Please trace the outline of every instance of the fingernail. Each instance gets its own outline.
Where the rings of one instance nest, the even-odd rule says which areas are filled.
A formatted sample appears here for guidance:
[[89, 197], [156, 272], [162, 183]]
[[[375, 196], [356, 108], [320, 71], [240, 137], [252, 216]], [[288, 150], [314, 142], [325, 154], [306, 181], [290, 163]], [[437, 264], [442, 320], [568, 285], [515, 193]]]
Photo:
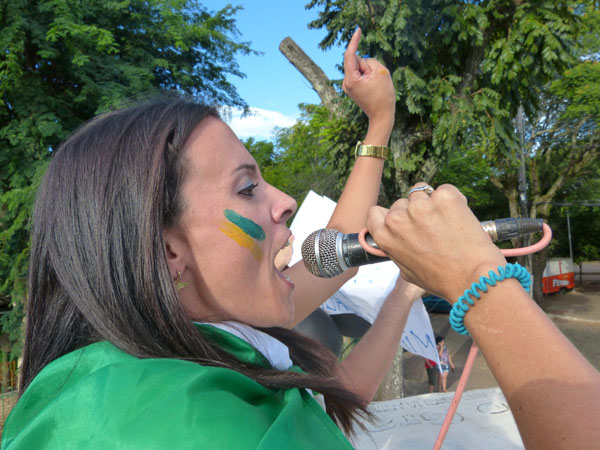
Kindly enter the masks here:
[[359, 28], [358, 24], [355, 28], [354, 32], [356, 32]]

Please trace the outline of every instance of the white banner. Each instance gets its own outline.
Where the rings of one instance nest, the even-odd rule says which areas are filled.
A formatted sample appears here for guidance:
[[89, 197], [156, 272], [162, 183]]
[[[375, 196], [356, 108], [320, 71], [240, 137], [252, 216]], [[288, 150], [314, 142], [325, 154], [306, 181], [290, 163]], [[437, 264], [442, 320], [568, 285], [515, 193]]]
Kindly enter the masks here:
[[[431, 450], [434, 446], [454, 393], [433, 393], [382, 402], [374, 402], [368, 407], [375, 417], [374, 423], [366, 423], [367, 433], [359, 431], [352, 442], [356, 450], [393, 450], [398, 449]], [[524, 448], [515, 422], [504, 396], [499, 388], [492, 388], [464, 392], [442, 446], [445, 450], [485, 449], [492, 450], [515, 450]]]

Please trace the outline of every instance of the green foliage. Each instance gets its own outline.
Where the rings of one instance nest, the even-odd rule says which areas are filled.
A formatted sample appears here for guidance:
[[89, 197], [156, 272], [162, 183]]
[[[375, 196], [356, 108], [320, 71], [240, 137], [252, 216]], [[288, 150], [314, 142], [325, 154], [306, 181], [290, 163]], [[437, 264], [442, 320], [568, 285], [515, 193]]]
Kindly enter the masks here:
[[300, 202], [306, 195], [310, 189], [334, 199], [339, 196], [341, 188], [341, 177], [350, 162], [350, 151], [348, 147], [341, 148], [338, 144], [338, 136], [352, 133], [351, 126], [343, 119], [335, 119], [325, 107], [306, 106], [301, 119], [292, 128], [279, 130], [276, 137], [276, 143], [280, 151], [277, 161], [277, 167], [267, 171], [268, 175], [274, 177], [277, 185]]
[[475, 149], [463, 153], [455, 152], [439, 169], [433, 181], [433, 185], [438, 186], [445, 183], [454, 184], [466, 196], [469, 206], [480, 220], [490, 220], [505, 217], [510, 217], [508, 206], [501, 192], [489, 183], [489, 179], [493, 173], [493, 169], [490, 165], [487, 157], [483, 156]]
[[553, 241], [555, 245], [552, 250], [554, 256], [566, 256], [570, 255], [568, 231], [567, 215], [569, 215], [572, 249], [574, 262], [578, 264], [584, 261], [596, 261], [600, 260], [600, 214], [600, 168], [597, 164], [595, 169], [587, 171], [584, 175], [573, 180], [565, 186], [555, 199], [556, 206], [550, 212], [548, 221], [553, 230]]
[[268, 141], [257, 141], [251, 137], [244, 141], [243, 142], [244, 145], [252, 155], [256, 161], [260, 169], [264, 172], [264, 170], [274, 165], [275, 156], [274, 148], [275, 148], [273, 143]]
[[550, 92], [565, 103], [565, 107], [560, 119], [563, 121], [577, 121], [596, 118], [600, 117], [600, 62], [592, 60], [585, 60], [563, 73], [562, 77], [554, 81], [551, 85]]
[[54, 149], [77, 127], [95, 115], [160, 89], [175, 90], [215, 103], [241, 107], [247, 106], [227, 79], [229, 75], [243, 77], [235, 58], [240, 54], [252, 53], [248, 43], [240, 41], [234, 18], [237, 8], [227, 6], [216, 12], [209, 12], [195, 0], [0, 0], [0, 46], [3, 50], [0, 62], [0, 304], [13, 306], [13, 312], [3, 318], [3, 329], [11, 334], [11, 339], [17, 339], [26, 295], [25, 281], [27, 272], [29, 219], [36, 187]]
[[573, 254], [573, 259], [576, 265], [586, 261], [600, 261], [600, 235], [598, 231], [600, 223], [600, 206], [593, 207], [580, 205], [556, 208], [550, 216], [548, 222], [553, 230], [553, 241], [555, 245], [552, 249], [553, 256], [562, 256], [566, 257], [570, 255], [567, 218], [567, 208], [571, 229], [571, 243]]
[[475, 144], [483, 152], [511, 160], [513, 170], [515, 161], [511, 154], [518, 146], [513, 120], [519, 105], [523, 105], [527, 113], [531, 114], [539, 108], [540, 91], [560, 73], [574, 63], [575, 52], [584, 33], [582, 9], [593, 3], [565, 0], [546, 2], [499, 0], [488, 0], [476, 2], [452, 0], [411, 0], [400, 2], [393, 0], [312, 0], [306, 7], [318, 9], [319, 17], [308, 26], [326, 30], [327, 34], [320, 44], [322, 48], [346, 44], [356, 26], [360, 25], [363, 32], [360, 48], [361, 53], [377, 58], [390, 68], [398, 95], [396, 118], [397, 138], [392, 137], [393, 166], [390, 172], [397, 192], [404, 193], [413, 182], [423, 179], [429, 182], [435, 171], [435, 163], [440, 164], [455, 151], [461, 152]]
[[[300, 105], [303, 112], [301, 117], [293, 127], [276, 130], [275, 143], [263, 141], [255, 141], [252, 137], [243, 143], [258, 162], [265, 180], [294, 198], [300, 203], [310, 189], [334, 199], [340, 196], [344, 176], [354, 159], [352, 153], [354, 146], [348, 147], [345, 142], [347, 136], [355, 135], [357, 141], [359, 134], [357, 126], [346, 119], [344, 115], [339, 118], [334, 117], [325, 107], [312, 105]], [[355, 107], [349, 103], [340, 107]]]
[[538, 210], [542, 217], [546, 217], [550, 209], [544, 206], [556, 199], [566, 195], [575, 188], [582, 191], [581, 181], [596, 176], [600, 154], [600, 63], [593, 61], [583, 61], [564, 72], [562, 76], [553, 82], [541, 98], [542, 109], [530, 119], [528, 128], [529, 136], [526, 144], [528, 157], [527, 166], [531, 184], [530, 194], [533, 205], [542, 204]]

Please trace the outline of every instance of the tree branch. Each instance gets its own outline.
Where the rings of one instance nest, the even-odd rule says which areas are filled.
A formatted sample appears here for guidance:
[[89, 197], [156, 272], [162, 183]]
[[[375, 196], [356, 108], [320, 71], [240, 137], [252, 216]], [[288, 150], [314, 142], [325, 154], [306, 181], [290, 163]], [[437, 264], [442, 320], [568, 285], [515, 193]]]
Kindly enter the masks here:
[[489, 42], [491, 35], [490, 26], [482, 30], [481, 30], [483, 37], [480, 45], [473, 43], [468, 56], [464, 65], [464, 69], [461, 75], [462, 79], [457, 89], [456, 94], [458, 97], [462, 97], [473, 85], [481, 63], [483, 61], [485, 54], [485, 49]]
[[338, 106], [339, 96], [333, 87], [329, 79], [323, 71], [290, 37], [286, 37], [280, 44], [279, 48], [282, 53], [288, 60], [308, 81], [319, 96], [324, 106], [337, 116], [338, 114]]

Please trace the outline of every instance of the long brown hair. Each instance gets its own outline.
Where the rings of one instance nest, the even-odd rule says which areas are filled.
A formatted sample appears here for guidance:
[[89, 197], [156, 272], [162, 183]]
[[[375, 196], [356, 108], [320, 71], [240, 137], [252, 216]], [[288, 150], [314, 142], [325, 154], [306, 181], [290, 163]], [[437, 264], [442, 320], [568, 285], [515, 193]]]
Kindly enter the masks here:
[[181, 211], [178, 192], [184, 176], [181, 154], [187, 139], [198, 124], [207, 116], [220, 117], [214, 108], [179, 98], [163, 98], [97, 117], [77, 130], [55, 153], [40, 187], [34, 211], [29, 279], [29, 296], [20, 393], [24, 391], [34, 378], [48, 363], [65, 354], [94, 342], [106, 340], [128, 353], [141, 358], [178, 358], [197, 362], [204, 365], [227, 367], [242, 373], [271, 388], [306, 387], [323, 394], [331, 417], [347, 432], [351, 431], [354, 418], [365, 411], [365, 405], [356, 395], [344, 388], [335, 375], [335, 357], [326, 349], [292, 331], [281, 329], [263, 329], [289, 346], [292, 360], [306, 372], [296, 373], [252, 366], [238, 360], [215, 345], [198, 331], [186, 315], [178, 298], [166, 261], [162, 231], [174, 223]]

